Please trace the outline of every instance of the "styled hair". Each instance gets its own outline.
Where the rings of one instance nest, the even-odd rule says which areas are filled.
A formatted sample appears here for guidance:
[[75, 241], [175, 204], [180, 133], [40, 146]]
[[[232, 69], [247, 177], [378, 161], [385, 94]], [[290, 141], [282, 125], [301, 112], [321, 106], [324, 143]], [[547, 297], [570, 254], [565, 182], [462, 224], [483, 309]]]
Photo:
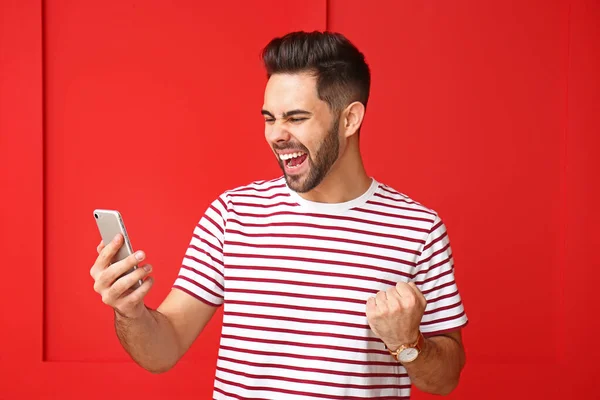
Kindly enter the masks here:
[[370, 71], [364, 56], [346, 37], [339, 33], [314, 31], [310, 32], [297, 31], [289, 33], [284, 36], [272, 39], [262, 51], [262, 57], [267, 74], [269, 78], [274, 74], [283, 73], [310, 73], [317, 77], [317, 90], [319, 98], [327, 103], [332, 111], [338, 112], [354, 101], [360, 101], [366, 108], [370, 90]]

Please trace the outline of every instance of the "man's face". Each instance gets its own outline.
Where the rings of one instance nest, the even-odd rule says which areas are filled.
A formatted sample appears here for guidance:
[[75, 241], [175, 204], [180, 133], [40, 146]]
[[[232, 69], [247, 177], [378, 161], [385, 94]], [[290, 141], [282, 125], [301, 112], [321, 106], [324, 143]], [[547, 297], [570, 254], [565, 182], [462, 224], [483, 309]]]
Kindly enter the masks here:
[[304, 74], [276, 74], [271, 77], [266, 86], [262, 113], [265, 119], [265, 138], [275, 153], [288, 185], [292, 190], [302, 193], [307, 192], [319, 185], [337, 159], [339, 152], [339, 118], [333, 118], [327, 104], [318, 98], [315, 76]]

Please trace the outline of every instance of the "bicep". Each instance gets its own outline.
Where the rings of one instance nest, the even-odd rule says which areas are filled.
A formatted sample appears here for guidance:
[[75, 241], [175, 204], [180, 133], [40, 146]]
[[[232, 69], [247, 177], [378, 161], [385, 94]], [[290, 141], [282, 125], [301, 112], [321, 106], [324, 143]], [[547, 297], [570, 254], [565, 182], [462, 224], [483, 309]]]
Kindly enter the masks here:
[[157, 310], [169, 320], [174, 329], [181, 352], [180, 357], [188, 350], [191, 345], [211, 319], [218, 307], [207, 304], [197, 299], [185, 292], [174, 288], [160, 305]]

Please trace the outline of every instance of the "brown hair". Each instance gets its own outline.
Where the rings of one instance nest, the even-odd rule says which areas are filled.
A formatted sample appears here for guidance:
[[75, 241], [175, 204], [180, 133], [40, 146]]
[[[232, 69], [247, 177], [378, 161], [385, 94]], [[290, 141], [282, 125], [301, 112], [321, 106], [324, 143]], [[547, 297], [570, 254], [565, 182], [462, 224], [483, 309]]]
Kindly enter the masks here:
[[262, 51], [262, 57], [268, 76], [279, 73], [295, 73], [306, 72], [313, 73], [317, 78], [317, 90], [319, 98], [327, 103], [332, 111], [338, 112], [354, 101], [360, 101], [366, 108], [370, 90], [370, 71], [363, 54], [345, 37], [339, 33], [313, 31], [309, 32], [298, 31], [271, 40]]

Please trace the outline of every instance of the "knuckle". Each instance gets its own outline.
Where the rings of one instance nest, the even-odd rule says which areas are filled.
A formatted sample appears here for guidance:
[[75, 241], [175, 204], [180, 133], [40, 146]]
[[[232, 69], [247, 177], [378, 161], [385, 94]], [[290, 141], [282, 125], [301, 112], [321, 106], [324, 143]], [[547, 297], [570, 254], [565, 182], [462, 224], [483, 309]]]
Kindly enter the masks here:
[[98, 257], [99, 261], [102, 265], [108, 265], [109, 263], [109, 248], [107, 247], [100, 252]]
[[118, 285], [113, 284], [113, 285], [104, 291], [104, 296], [105, 294], [106, 299], [112, 303], [112, 299], [118, 298]]
[[103, 248], [100, 253], [101, 257], [105, 260], [110, 260], [117, 251], [119, 247], [120, 246], [116, 246], [113, 242], [111, 242]]
[[107, 305], [110, 305], [111, 303], [110, 295], [108, 290], [103, 293], [102, 294], [101, 298], [103, 303]]
[[96, 275], [94, 279], [95, 279], [94, 286], [97, 290], [98, 291], [100, 291], [105, 284], [106, 280], [106, 271], [102, 271], [97, 274]]

